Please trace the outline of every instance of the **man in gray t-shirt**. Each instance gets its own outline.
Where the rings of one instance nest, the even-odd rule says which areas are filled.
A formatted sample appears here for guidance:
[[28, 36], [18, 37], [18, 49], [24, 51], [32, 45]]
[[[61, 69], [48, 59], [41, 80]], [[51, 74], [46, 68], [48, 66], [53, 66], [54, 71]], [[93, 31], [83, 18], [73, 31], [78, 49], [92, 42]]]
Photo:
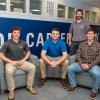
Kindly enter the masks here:
[[[29, 49], [28, 46], [25, 41], [20, 40], [20, 34], [21, 30], [20, 27], [14, 27], [12, 28], [11, 39], [4, 43], [0, 51], [0, 57], [5, 63], [5, 73], [7, 82], [7, 86], [9, 91], [8, 99], [10, 100], [14, 100], [15, 95], [14, 91], [15, 87], [13, 76], [15, 72], [17, 69], [21, 69], [27, 72], [28, 73], [27, 76], [27, 87], [26, 85], [27, 90], [33, 94], [36, 94], [36, 92], [32, 86], [33, 86], [33, 80], [35, 72], [35, 66], [31, 63], [27, 61], [29, 59], [30, 55], [31, 54]], [[23, 53], [25, 52], [26, 54]]]
[[71, 24], [68, 36], [68, 43], [71, 48], [70, 54], [72, 55], [75, 54], [80, 43], [81, 42], [85, 41], [86, 39], [86, 34], [88, 31], [89, 29], [90, 31], [90, 27], [89, 23], [84, 20], [83, 19], [83, 11], [80, 9], [79, 8], [76, 12], [76, 20]]

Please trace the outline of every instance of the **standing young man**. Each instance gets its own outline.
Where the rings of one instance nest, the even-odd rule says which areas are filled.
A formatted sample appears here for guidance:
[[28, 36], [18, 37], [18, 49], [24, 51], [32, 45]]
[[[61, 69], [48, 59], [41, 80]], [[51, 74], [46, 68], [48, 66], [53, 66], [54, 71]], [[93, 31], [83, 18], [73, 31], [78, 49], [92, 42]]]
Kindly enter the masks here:
[[[30, 54], [31, 54], [29, 49], [28, 46], [25, 41], [20, 40], [21, 30], [21, 28], [19, 27], [13, 27], [11, 33], [11, 39], [5, 42], [2, 47], [0, 51], [0, 57], [5, 63], [5, 72], [7, 83], [8, 88], [9, 92], [8, 98], [9, 100], [13, 100], [15, 96], [14, 89], [15, 89], [15, 85], [13, 76], [15, 72], [17, 69], [21, 69], [27, 72], [28, 73], [27, 76], [27, 87], [26, 85], [27, 90], [29, 90], [32, 94], [36, 94], [36, 92], [32, 86], [33, 86], [33, 80], [35, 72], [35, 66], [31, 63], [27, 61], [30, 56]], [[26, 52], [26, 54], [24, 57], [24, 52]]]
[[95, 99], [97, 93], [99, 88], [100, 88], [100, 66], [97, 65], [100, 64], [100, 43], [96, 41], [95, 41], [94, 37], [95, 39], [95, 35], [94, 31], [88, 31], [87, 36], [87, 40], [79, 45], [79, 46], [76, 58], [77, 58], [77, 62], [68, 66], [67, 70], [68, 72], [68, 76], [70, 84], [70, 87], [68, 91], [69, 93], [73, 93], [76, 88], [77, 84], [75, 77], [75, 73], [78, 73], [86, 71], [90, 73], [91, 74], [93, 78], [93, 82], [92, 91], [90, 95], [90, 98], [93, 100]]
[[79, 9], [77, 9], [76, 12], [76, 20], [71, 24], [70, 29], [68, 35], [68, 43], [71, 48], [70, 54], [72, 55], [77, 53], [76, 52], [80, 43], [86, 40], [86, 34], [88, 31], [89, 29], [90, 31], [90, 27], [89, 23], [84, 20], [83, 19], [83, 10]]
[[65, 88], [67, 87], [66, 78], [66, 67], [67, 67], [69, 63], [68, 58], [66, 47], [66, 46], [63, 40], [60, 39], [60, 30], [57, 28], [56, 28], [52, 29], [52, 31], [51, 38], [47, 40], [46, 41], [43, 47], [41, 54], [40, 65], [41, 73], [41, 77], [42, 77], [39, 83], [39, 86], [43, 86], [46, 81], [46, 65], [47, 63], [50, 67], [54, 68], [59, 66], [57, 65], [61, 65], [62, 67], [61, 81], [60, 81], [63, 87]]

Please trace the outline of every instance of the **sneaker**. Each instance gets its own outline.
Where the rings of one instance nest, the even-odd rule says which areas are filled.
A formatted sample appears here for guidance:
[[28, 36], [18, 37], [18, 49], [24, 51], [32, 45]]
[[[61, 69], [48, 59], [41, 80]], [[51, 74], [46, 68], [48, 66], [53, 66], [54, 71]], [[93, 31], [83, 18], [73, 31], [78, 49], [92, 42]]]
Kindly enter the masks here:
[[10, 90], [12, 91], [9, 91], [8, 98], [8, 100], [14, 100], [15, 96], [14, 90]]
[[44, 86], [44, 85], [46, 81], [45, 77], [43, 80], [42, 78], [39, 82], [38, 86], [40, 87]]
[[64, 88], [65, 88], [69, 87], [67, 85], [66, 79], [61, 79], [60, 82]]
[[68, 93], [73, 93], [75, 91], [76, 87], [71, 87], [68, 89]]
[[91, 91], [90, 98], [91, 100], [95, 100], [96, 97], [96, 93], [92, 92]]
[[33, 87], [31, 86], [27, 86], [26, 88], [31, 94], [36, 95], [37, 93]]

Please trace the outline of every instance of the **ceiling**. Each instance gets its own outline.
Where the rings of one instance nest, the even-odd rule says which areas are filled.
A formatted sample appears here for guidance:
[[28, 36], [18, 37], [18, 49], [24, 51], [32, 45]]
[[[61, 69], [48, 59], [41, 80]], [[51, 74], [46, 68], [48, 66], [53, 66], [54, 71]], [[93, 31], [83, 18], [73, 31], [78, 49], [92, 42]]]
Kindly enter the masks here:
[[100, 0], [79, 0], [81, 1], [89, 4], [100, 8]]

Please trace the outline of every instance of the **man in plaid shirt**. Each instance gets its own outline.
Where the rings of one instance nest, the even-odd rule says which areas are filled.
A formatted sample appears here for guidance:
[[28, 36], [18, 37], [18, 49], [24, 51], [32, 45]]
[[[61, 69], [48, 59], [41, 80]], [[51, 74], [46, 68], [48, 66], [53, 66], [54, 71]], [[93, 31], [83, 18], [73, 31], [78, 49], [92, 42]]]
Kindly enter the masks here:
[[68, 72], [68, 76], [70, 84], [70, 87], [68, 91], [69, 93], [73, 93], [76, 88], [77, 84], [75, 78], [75, 73], [86, 71], [90, 73], [92, 75], [93, 79], [93, 84], [92, 91], [90, 95], [90, 98], [93, 100], [95, 99], [97, 93], [100, 86], [100, 66], [97, 65], [100, 64], [100, 43], [96, 41], [95, 40], [95, 32], [91, 30], [87, 32], [87, 40], [80, 44], [78, 50], [77, 49], [77, 54], [76, 59], [77, 57], [77, 62], [73, 64], [69, 65], [67, 70]]

